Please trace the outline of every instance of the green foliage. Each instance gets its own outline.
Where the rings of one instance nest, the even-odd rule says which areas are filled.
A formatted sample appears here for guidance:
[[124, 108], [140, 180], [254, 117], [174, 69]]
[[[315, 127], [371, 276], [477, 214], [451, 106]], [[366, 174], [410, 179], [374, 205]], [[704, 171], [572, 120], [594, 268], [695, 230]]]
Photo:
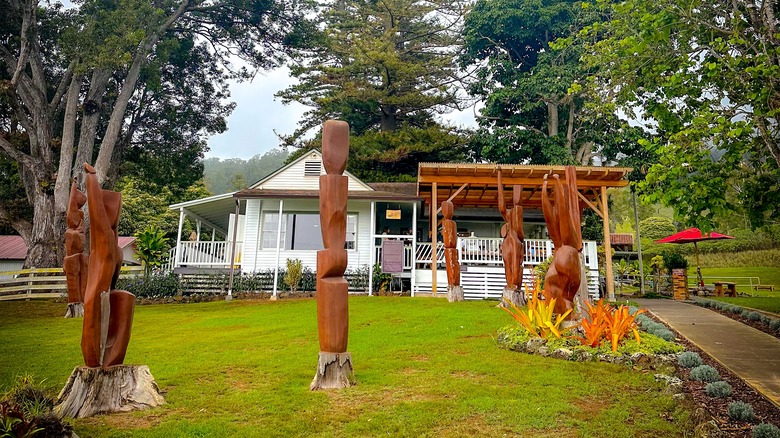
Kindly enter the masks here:
[[729, 403], [727, 410], [729, 417], [734, 420], [739, 421], [748, 422], [752, 422], [755, 418], [755, 413], [751, 404], [740, 401], [737, 401]]
[[539, 288], [543, 290], [547, 271], [552, 263], [553, 259], [552, 255], [545, 260], [540, 263], [533, 268], [535, 278], [539, 281]]
[[744, 214], [754, 227], [775, 221], [779, 214], [780, 149], [774, 127], [779, 109], [775, 103], [780, 95], [780, 87], [765, 79], [776, 75], [777, 65], [770, 53], [778, 51], [778, 41], [774, 36], [774, 15], [755, 13], [749, 2], [719, 0], [692, 4], [677, 0], [651, 2], [632, 0], [623, 2], [596, 2], [595, 7], [608, 21], [588, 27], [576, 39], [585, 45], [583, 62], [594, 71], [586, 83], [589, 89], [605, 98], [598, 107], [611, 112], [618, 108], [633, 118], [647, 121], [648, 132], [642, 142], [643, 147], [657, 155], [658, 161], [647, 168], [646, 178], [638, 186], [645, 202], [660, 202], [675, 209], [675, 217], [681, 222], [707, 230], [712, 229], [717, 218], [734, 211]]
[[670, 276], [672, 274], [672, 270], [677, 269], [688, 269], [688, 262], [682, 255], [675, 253], [669, 252], [665, 252], [662, 254], [663, 260], [664, 265], [667, 269]]
[[761, 423], [752, 427], [752, 438], [780, 438], [780, 428], [770, 423]]
[[694, 368], [699, 366], [703, 364], [702, 360], [698, 353], [694, 352], [688, 352], [686, 351], [678, 356], [678, 361], [679, 365], [685, 368]]
[[391, 274], [387, 274], [382, 272], [381, 265], [378, 263], [373, 266], [373, 278], [372, 280], [374, 292], [380, 291], [381, 292], [388, 291], [392, 277]]
[[283, 103], [298, 102], [312, 108], [304, 114], [297, 130], [292, 135], [283, 138], [285, 145], [308, 148], [319, 147], [318, 139], [307, 139], [307, 133], [318, 129], [326, 119], [337, 119], [349, 122], [351, 131], [349, 170], [360, 178], [370, 181], [409, 180], [415, 176], [419, 161], [444, 161], [466, 158], [461, 150], [466, 141], [457, 130], [443, 126], [436, 121], [436, 116], [460, 107], [463, 100], [456, 86], [462, 73], [453, 59], [461, 38], [460, 30], [467, 3], [437, 0], [423, 3], [405, 0], [378, 3], [362, 0], [348, 0], [323, 7], [318, 18], [324, 25], [313, 50], [291, 67], [291, 73], [299, 82], [278, 93]]
[[475, 67], [475, 78], [469, 86], [468, 93], [486, 103], [479, 118], [480, 128], [472, 138], [470, 146], [476, 160], [506, 163], [557, 164], [588, 164], [595, 155], [606, 161], [634, 156], [639, 131], [609, 113], [591, 111], [588, 101], [594, 97], [583, 92], [582, 82], [588, 72], [579, 61], [583, 49], [581, 44], [558, 44], [556, 38], [569, 39], [585, 26], [600, 20], [592, 12], [580, 7], [578, 2], [563, 0], [544, 2], [524, 0], [508, 0], [492, 1], [482, 0], [476, 2], [466, 21], [464, 32], [465, 42], [460, 64]]
[[287, 259], [286, 262], [287, 270], [284, 276], [284, 281], [288, 286], [291, 293], [295, 293], [303, 277], [303, 269], [302, 262], [298, 259]]
[[720, 380], [720, 375], [716, 369], [708, 365], [701, 365], [691, 369], [690, 373], [690, 377], [695, 380], [703, 382], [715, 382]]
[[775, 331], [780, 332], [780, 318], [778, 318], [771, 320], [771, 322], [769, 324], [770, 329]]
[[640, 221], [639, 225], [641, 237], [649, 239], [652, 241], [667, 237], [676, 233], [677, 230], [671, 218], [654, 216]]
[[167, 274], [153, 273], [145, 277], [136, 277], [120, 278], [117, 282], [117, 289], [126, 290], [140, 298], [156, 298], [171, 297], [179, 295], [182, 286], [178, 275], [171, 273]]
[[41, 388], [42, 382], [37, 384], [33, 380], [32, 375], [28, 374], [18, 377], [15, 383], [5, 395], [0, 400], [0, 437], [30, 437], [35, 436], [52, 437], [69, 436], [73, 430], [72, 426], [53, 413], [54, 400]]
[[144, 266], [144, 276], [148, 277], [150, 273], [162, 266], [170, 247], [163, 231], [155, 225], [149, 225], [145, 228], [136, 234], [135, 246], [138, 257], [142, 262]]
[[724, 398], [730, 396], [732, 393], [732, 387], [727, 382], [723, 381], [715, 381], [707, 384], [705, 388], [706, 394], [711, 397]]
[[131, 236], [143, 231], [147, 226], [154, 226], [163, 231], [164, 235], [171, 239], [176, 239], [178, 228], [179, 212], [167, 208], [173, 201], [173, 194], [166, 188], [151, 187], [137, 179], [130, 177], [126, 177], [117, 182], [115, 189], [122, 193], [122, 209], [118, 231], [119, 235], [126, 236]]

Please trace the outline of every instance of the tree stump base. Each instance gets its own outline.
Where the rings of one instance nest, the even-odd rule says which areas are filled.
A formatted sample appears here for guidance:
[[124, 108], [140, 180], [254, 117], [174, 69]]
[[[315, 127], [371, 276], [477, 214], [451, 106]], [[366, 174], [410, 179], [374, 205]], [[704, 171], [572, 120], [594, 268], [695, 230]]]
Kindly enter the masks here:
[[68, 306], [64, 318], [69, 318], [84, 317], [84, 308], [83, 303], [68, 303]]
[[524, 306], [526, 302], [525, 298], [522, 292], [516, 289], [512, 288], [504, 288], [502, 296], [502, 300], [500, 305], [504, 307], [509, 307], [504, 303], [508, 302], [513, 303], [515, 306], [520, 307]]
[[464, 301], [464, 292], [462, 286], [458, 285], [456, 286], [452, 286], [448, 288], [447, 297], [449, 302]]
[[84, 418], [99, 414], [139, 410], [162, 405], [165, 401], [159, 390], [158, 386], [146, 365], [118, 365], [106, 369], [81, 366], [75, 368], [58, 398], [54, 413], [61, 417]]
[[335, 353], [319, 352], [317, 371], [310, 386], [310, 390], [339, 389], [356, 385], [351, 360], [351, 353]]

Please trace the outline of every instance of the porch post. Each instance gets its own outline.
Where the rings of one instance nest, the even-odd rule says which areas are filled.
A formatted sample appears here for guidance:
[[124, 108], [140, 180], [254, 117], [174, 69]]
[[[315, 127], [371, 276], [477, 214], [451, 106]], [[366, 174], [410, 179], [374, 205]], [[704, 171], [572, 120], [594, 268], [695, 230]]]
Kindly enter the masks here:
[[609, 301], [615, 301], [614, 286], [614, 281], [612, 265], [612, 251], [610, 237], [609, 216], [607, 188], [603, 186], [601, 188], [602, 212], [604, 235], [605, 261], [605, 268], [606, 286], [608, 298]]
[[369, 232], [370, 240], [368, 282], [368, 295], [372, 297], [373, 289], [373, 274], [374, 264], [376, 263], [375, 256], [376, 255], [375, 240], [376, 210], [375, 201], [371, 201], [370, 206], [370, 225]]
[[197, 221], [196, 222], [196, 241], [200, 241], [201, 227], [201, 221], [199, 220]]
[[184, 216], [184, 209], [182, 206], [180, 209], [180, 213], [178, 226], [177, 239], [175, 258], [173, 268], [179, 267], [181, 260], [181, 254], [182, 250], [181, 245], [182, 241], [181, 240], [181, 235], [183, 226]]
[[228, 292], [226, 297], [226, 301], [232, 301], [232, 290], [234, 277], [235, 263], [234, 264], [235, 257], [237, 237], [238, 226], [239, 222], [240, 206], [240, 199], [236, 198], [236, 204], [234, 218], [231, 252], [230, 259], [229, 258], [230, 268], [229, 283]]
[[277, 299], [278, 280], [279, 274], [279, 266], [281, 246], [281, 238], [282, 222], [283, 206], [284, 200], [279, 198], [279, 209], [278, 214], [277, 235], [276, 260], [274, 274], [274, 283], [272, 295], [271, 299], [273, 300]]
[[413, 204], [412, 229], [413, 234], [412, 243], [411, 278], [410, 280], [411, 284], [411, 296], [414, 297], [415, 296], [416, 282], [415, 278], [416, 276], [416, 263], [417, 233], [417, 203], [416, 200]]
[[214, 242], [215, 240], [215, 236], [216, 230], [217, 229], [213, 228], [212, 229], [211, 241]]
[[431, 283], [433, 297], [437, 292], [437, 267], [438, 259], [437, 248], [438, 244], [437, 231], [438, 227], [437, 222], [438, 218], [437, 209], [438, 206], [437, 183], [433, 181], [432, 186], [432, 191], [429, 216], [431, 229], [431, 255], [432, 259], [431, 263], [432, 285]]

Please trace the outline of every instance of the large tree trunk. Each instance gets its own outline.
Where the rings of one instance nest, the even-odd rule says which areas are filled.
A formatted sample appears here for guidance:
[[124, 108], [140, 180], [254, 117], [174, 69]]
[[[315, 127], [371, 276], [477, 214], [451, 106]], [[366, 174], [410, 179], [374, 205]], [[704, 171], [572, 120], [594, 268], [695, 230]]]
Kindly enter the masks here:
[[547, 104], [548, 120], [547, 119], [548, 131], [548, 136], [553, 137], [558, 135], [559, 116], [558, 111], [558, 105], [548, 100]]
[[382, 107], [382, 112], [380, 124], [380, 128], [382, 132], [392, 132], [398, 129], [398, 124], [396, 112], [396, 109], [393, 105], [388, 107]]
[[64, 213], [56, 210], [54, 199], [54, 194], [37, 192], [35, 196], [33, 224], [29, 237], [25, 242], [28, 249], [24, 264], [24, 268], [37, 267], [55, 267], [62, 266], [64, 255]]

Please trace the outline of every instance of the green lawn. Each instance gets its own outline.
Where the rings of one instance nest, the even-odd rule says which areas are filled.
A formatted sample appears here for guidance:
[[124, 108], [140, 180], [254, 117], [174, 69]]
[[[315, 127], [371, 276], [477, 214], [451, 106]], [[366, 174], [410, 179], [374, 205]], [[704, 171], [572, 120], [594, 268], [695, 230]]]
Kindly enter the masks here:
[[[708, 286], [712, 286], [712, 281], [718, 278], [740, 284], [737, 288], [738, 292], [748, 293], [755, 296], [763, 296], [780, 298], [780, 268], [774, 267], [742, 267], [738, 268], [702, 268], [702, 274]], [[754, 291], [749, 287], [741, 285], [748, 283], [746, 278], [738, 279], [730, 279], [727, 277], [759, 277], [761, 284], [775, 286], [775, 292], [763, 291]], [[696, 274], [695, 265], [689, 266], [689, 278], [695, 278]]]
[[[496, 331], [511, 321], [493, 302], [448, 303], [442, 299], [375, 297], [350, 298], [350, 343], [358, 385], [347, 390], [311, 393], [308, 389], [317, 362], [316, 304], [314, 300], [242, 301], [136, 307], [133, 333], [126, 362], [147, 364], [166, 395], [167, 405], [148, 411], [97, 417], [74, 422], [79, 436], [210, 437], [290, 436], [489, 436], [508, 435], [569, 437], [683, 436], [689, 429], [687, 412], [677, 407], [649, 372], [637, 372], [612, 364], [567, 362], [498, 349], [494, 340]], [[6, 390], [19, 374], [31, 373], [53, 391], [59, 391], [72, 369], [81, 364], [80, 343], [81, 319], [63, 319], [64, 304], [33, 302], [0, 302], [0, 390]]]
[[722, 301], [741, 306], [746, 307], [763, 310], [775, 313], [780, 314], [780, 297], [739, 297], [735, 298], [729, 297], [711, 297], [711, 298]]

